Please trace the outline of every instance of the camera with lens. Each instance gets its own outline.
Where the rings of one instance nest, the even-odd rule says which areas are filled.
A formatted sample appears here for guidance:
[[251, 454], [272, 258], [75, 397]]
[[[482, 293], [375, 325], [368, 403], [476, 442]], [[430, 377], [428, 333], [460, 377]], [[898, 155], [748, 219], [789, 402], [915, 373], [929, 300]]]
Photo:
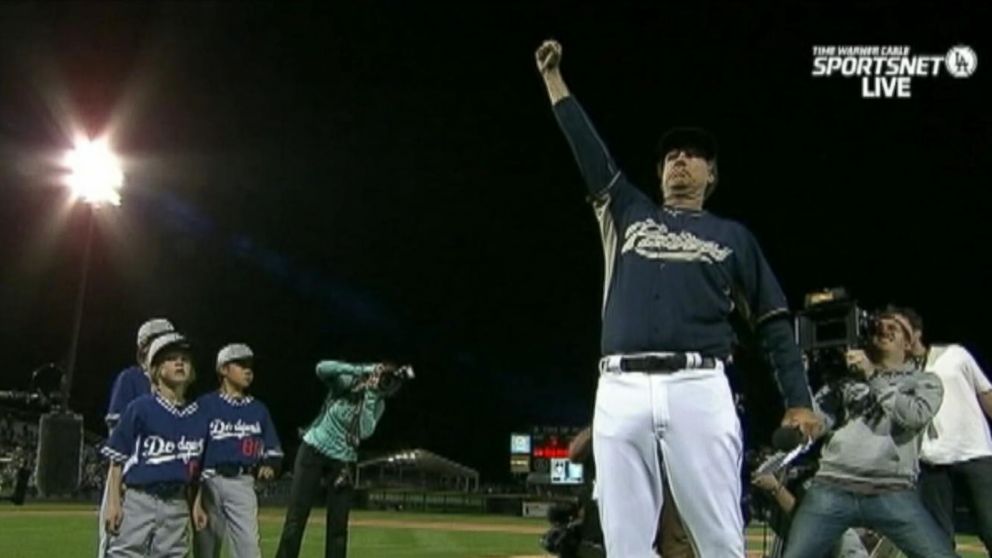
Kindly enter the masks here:
[[556, 556], [569, 557], [575, 557], [581, 540], [581, 519], [578, 505], [566, 503], [559, 503], [553, 505], [548, 511], [548, 520], [552, 527], [542, 536], [540, 542], [542, 547], [548, 552]]
[[796, 320], [797, 339], [800, 350], [806, 355], [810, 374], [821, 378], [826, 383], [849, 375], [849, 369], [846, 363], [845, 352], [851, 349], [866, 348], [877, 327], [877, 316], [861, 308], [845, 289], [841, 287], [807, 294], [803, 310], [797, 313]]
[[541, 547], [550, 554], [564, 558], [606, 558], [602, 533], [595, 504], [591, 499], [581, 498], [578, 503], [556, 503], [548, 511], [548, 520], [552, 527], [540, 538]]
[[408, 365], [397, 367], [386, 367], [381, 371], [376, 389], [384, 396], [388, 397], [393, 395], [407, 382], [414, 379], [415, 375], [412, 366]]
[[0, 403], [12, 403], [31, 407], [37, 409], [45, 410], [58, 409], [64, 406], [61, 389], [64, 375], [64, 371], [54, 363], [46, 363], [31, 372], [28, 390], [0, 391]]

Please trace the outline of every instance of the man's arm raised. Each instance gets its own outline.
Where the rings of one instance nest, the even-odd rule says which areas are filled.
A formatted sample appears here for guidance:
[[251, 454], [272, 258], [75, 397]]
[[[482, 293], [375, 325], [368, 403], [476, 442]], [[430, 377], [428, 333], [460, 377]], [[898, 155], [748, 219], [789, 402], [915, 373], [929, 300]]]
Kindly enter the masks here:
[[628, 204], [642, 202], [651, 203], [637, 188], [627, 182], [589, 119], [575, 98], [569, 91], [561, 75], [560, 66], [562, 51], [561, 45], [555, 41], [547, 40], [535, 52], [537, 67], [545, 83], [555, 116], [573, 152], [591, 199], [601, 201], [609, 194], [611, 208], [615, 211], [622, 211]]

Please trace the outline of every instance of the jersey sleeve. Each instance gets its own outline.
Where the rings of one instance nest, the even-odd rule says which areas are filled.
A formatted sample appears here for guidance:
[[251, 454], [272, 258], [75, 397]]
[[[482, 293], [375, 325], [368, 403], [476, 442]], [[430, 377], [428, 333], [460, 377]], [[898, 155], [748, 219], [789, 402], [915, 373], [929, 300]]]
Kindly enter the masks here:
[[120, 419], [121, 415], [128, 403], [135, 398], [134, 387], [131, 383], [127, 381], [127, 376], [126, 371], [118, 374], [113, 384], [107, 412], [105, 418], [108, 428], [112, 430]]
[[213, 407], [210, 403], [210, 396], [213, 395], [209, 393], [201, 396], [195, 401], [197, 408], [196, 414], [197, 418], [196, 426], [203, 438], [203, 450], [201, 453], [201, 463], [206, 462], [206, 457], [211, 445], [210, 422], [214, 417]]
[[620, 170], [584, 110], [574, 96], [569, 96], [554, 105], [553, 110], [560, 127], [570, 146], [586, 186], [590, 198], [599, 206], [607, 204], [612, 214], [619, 220], [619, 216], [629, 207], [638, 203], [652, 203], [645, 194], [632, 184]]
[[137, 434], [141, 418], [140, 413], [140, 405], [130, 403], [122, 414], [118, 423], [105, 446], [101, 449], [101, 453], [113, 462], [121, 464], [127, 461], [136, 450]]
[[356, 376], [373, 372], [375, 368], [375, 364], [354, 364], [341, 361], [329, 360], [319, 361], [316, 367], [316, 375], [335, 392], [340, 392], [348, 387]]
[[978, 363], [967, 349], [960, 347], [963, 363], [963, 369], [967, 376], [968, 381], [973, 387], [976, 394], [980, 394], [992, 391], [992, 385]]
[[775, 316], [788, 315], [789, 311], [787, 301], [783, 291], [754, 236], [741, 226], [740, 233], [743, 237], [740, 253], [736, 261], [738, 278], [749, 306], [750, 320], [755, 326]]
[[929, 372], [917, 372], [911, 376], [903, 377], [899, 383], [881, 387], [874, 383], [871, 384], [880, 408], [890, 417], [892, 421], [911, 431], [919, 431], [926, 427], [938, 411], [943, 401], [943, 384], [936, 374]]
[[263, 461], [269, 462], [272, 461], [280, 461], [283, 457], [283, 453], [277, 431], [269, 413], [267, 408], [263, 404], [263, 428], [262, 435], [264, 446]]
[[367, 439], [373, 434], [376, 427], [384, 412], [385, 404], [383, 398], [374, 390], [367, 390], [364, 395], [364, 401], [360, 411], [359, 422], [359, 437], [362, 439]]
[[736, 284], [730, 288], [742, 290], [740, 300], [746, 307], [738, 309], [755, 332], [762, 357], [771, 369], [777, 386], [788, 407], [810, 407], [813, 399], [809, 386], [808, 379], [789, 319], [789, 312], [786, 298], [777, 280], [752, 234], [741, 226], [740, 233], [743, 237], [735, 263], [737, 267]]

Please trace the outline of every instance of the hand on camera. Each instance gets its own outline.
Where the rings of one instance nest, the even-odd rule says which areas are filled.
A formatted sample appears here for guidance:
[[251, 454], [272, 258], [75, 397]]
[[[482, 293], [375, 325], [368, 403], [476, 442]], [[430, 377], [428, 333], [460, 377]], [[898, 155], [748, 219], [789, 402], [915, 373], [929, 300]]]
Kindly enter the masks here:
[[873, 400], [870, 386], [863, 382], [849, 382], [841, 388], [841, 395], [845, 406], [852, 414], [861, 414], [871, 406], [874, 400]]
[[849, 367], [864, 375], [866, 379], [871, 377], [875, 372], [875, 367], [868, 357], [864, 350], [857, 349], [847, 350], [845, 355], [846, 363]]
[[399, 370], [399, 366], [395, 363], [391, 362], [383, 362], [375, 365], [373, 372], [369, 375], [365, 381], [365, 387], [374, 390], [379, 388], [382, 382], [382, 378], [387, 375], [394, 374]]
[[400, 367], [395, 363], [386, 361], [375, 365], [373, 373], [378, 375], [389, 374], [395, 373]]
[[358, 380], [351, 389], [354, 393], [363, 392], [369, 390], [375, 390], [378, 386], [380, 381], [381, 375], [379, 372], [371, 372]]
[[756, 477], [751, 481], [753, 485], [765, 491], [770, 492], [777, 491], [781, 485], [774, 475], [768, 474], [764, 474]]

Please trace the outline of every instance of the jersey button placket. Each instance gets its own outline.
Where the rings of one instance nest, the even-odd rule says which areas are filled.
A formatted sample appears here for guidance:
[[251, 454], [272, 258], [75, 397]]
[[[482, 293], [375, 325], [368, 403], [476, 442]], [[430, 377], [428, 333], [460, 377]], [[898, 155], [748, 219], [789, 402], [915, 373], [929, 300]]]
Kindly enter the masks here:
[[[660, 333], [660, 329], [656, 320], [657, 319], [653, 320], [652, 331], [653, 336], [654, 336], [656, 340]], [[653, 291], [652, 299], [656, 302], [660, 300], [661, 296], [658, 290]]]

